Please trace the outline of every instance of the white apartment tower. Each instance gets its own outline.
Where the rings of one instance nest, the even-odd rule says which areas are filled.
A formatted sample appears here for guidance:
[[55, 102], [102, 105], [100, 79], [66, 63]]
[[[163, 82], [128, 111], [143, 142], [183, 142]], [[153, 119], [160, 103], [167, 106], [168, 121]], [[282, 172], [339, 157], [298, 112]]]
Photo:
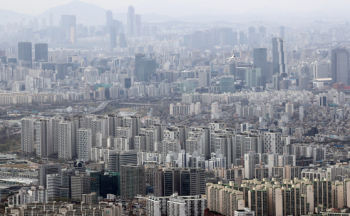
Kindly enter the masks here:
[[24, 118], [20, 120], [21, 124], [21, 149], [22, 153], [26, 154], [35, 152], [34, 151], [34, 120], [31, 118]]
[[90, 161], [91, 159], [92, 138], [91, 133], [91, 129], [85, 128], [81, 128], [77, 130], [77, 135], [78, 159], [84, 161]]
[[36, 142], [35, 140], [36, 146], [36, 155], [40, 157], [47, 157], [52, 154], [54, 153], [53, 143], [52, 128], [52, 120], [50, 119], [40, 119], [35, 122], [36, 138]]
[[73, 125], [71, 121], [63, 121], [58, 124], [58, 158], [66, 160], [67, 159], [72, 159], [75, 157], [76, 149], [76, 142], [75, 136], [76, 136], [74, 124]]

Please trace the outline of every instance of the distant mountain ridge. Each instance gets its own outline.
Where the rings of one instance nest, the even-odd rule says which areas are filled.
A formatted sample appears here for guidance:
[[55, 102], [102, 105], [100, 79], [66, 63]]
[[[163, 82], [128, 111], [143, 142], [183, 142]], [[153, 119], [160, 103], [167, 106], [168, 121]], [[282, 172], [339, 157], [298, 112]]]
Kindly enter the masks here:
[[[302, 21], [324, 20], [326, 21], [347, 20], [347, 13], [344, 9], [336, 11], [335, 5], [326, 12], [322, 12], [322, 8], [317, 8], [309, 13], [295, 12], [274, 8], [274, 6], [267, 5], [262, 8], [256, 8], [253, 4], [250, 12], [239, 12], [239, 8], [220, 10], [216, 10], [202, 6], [197, 6], [189, 4], [183, 4], [179, 5], [168, 1], [160, 0], [150, 0], [135, 7], [135, 14], [142, 14], [142, 22], [149, 23], [154, 23], [175, 21], [198, 22], [196, 21], [206, 22], [223, 21], [231, 23], [258, 21], [274, 22], [278, 23], [292, 20], [297, 22]], [[73, 0], [72, 2], [62, 5], [54, 7], [36, 16], [19, 13], [9, 10], [4, 10], [0, 9], [0, 24], [5, 25], [16, 22], [19, 24], [21, 21], [28, 25], [29, 20], [38, 19], [40, 27], [42, 22], [42, 18], [46, 18], [46, 24], [49, 25], [50, 12], [53, 14], [54, 25], [58, 26], [60, 20], [62, 15], [76, 15], [77, 24], [81, 23], [87, 26], [105, 25], [106, 21], [106, 9], [93, 4], [86, 3], [78, 0]], [[127, 7], [123, 6], [118, 8], [110, 8], [114, 13], [114, 18], [126, 24], [127, 11]]]

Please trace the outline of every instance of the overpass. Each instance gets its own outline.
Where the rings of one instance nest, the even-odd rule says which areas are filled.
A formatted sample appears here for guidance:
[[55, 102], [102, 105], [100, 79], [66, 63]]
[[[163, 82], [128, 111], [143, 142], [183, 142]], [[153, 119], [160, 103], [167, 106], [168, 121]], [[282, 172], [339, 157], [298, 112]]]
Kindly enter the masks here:
[[133, 103], [123, 102], [121, 104], [120, 100], [112, 100], [108, 101], [105, 101], [103, 102], [97, 107], [93, 110], [87, 113], [88, 114], [93, 114], [98, 113], [102, 111], [109, 105], [113, 105], [118, 104], [118, 106], [125, 107], [131, 107], [135, 109], [142, 108], [147, 108], [151, 106], [151, 104], [139, 103]]

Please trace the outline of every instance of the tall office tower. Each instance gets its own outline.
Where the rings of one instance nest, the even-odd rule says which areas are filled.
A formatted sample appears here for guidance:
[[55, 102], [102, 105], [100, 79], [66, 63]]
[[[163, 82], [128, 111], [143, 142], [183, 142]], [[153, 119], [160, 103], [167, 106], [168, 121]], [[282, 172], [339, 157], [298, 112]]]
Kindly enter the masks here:
[[235, 39], [232, 31], [232, 28], [221, 28], [220, 31], [220, 45], [236, 45], [233, 43], [237, 42], [237, 34], [236, 32], [236, 37]]
[[42, 29], [45, 29], [47, 26], [46, 22], [46, 18], [42, 18]]
[[76, 43], [76, 16], [74, 15], [61, 15], [61, 26], [63, 30], [65, 33], [65, 39], [68, 43], [68, 41], [72, 43]]
[[113, 15], [112, 11], [108, 10], [107, 12], [106, 10], [106, 30], [109, 31], [111, 26], [112, 26]]
[[142, 36], [150, 36], [150, 30], [149, 26], [143, 26], [142, 29]]
[[36, 18], [34, 18], [34, 30], [38, 30], [39, 26], [38, 23], [38, 19]]
[[257, 68], [261, 68], [261, 75], [263, 83], [266, 83], [267, 78], [268, 79], [270, 80], [271, 78], [268, 70], [267, 53], [267, 49], [265, 48], [255, 48], [253, 49], [254, 67]]
[[324, 78], [328, 78], [329, 71], [329, 67], [330, 67], [329, 63], [324, 61], [319, 61], [312, 64], [313, 78], [315, 79]]
[[142, 27], [141, 20], [141, 15], [137, 14], [135, 16], [135, 36], [141, 36]]
[[277, 132], [269, 132], [264, 134], [264, 153], [271, 152], [279, 154], [283, 154], [283, 144], [281, 138], [281, 133]]
[[56, 78], [59, 79], [63, 80], [66, 78], [68, 71], [67, 73], [68, 65], [67, 63], [60, 63], [56, 65]]
[[180, 195], [183, 196], [188, 196], [205, 194], [205, 186], [206, 188], [205, 179], [205, 170], [199, 169], [181, 169], [180, 174]]
[[125, 34], [124, 33], [120, 33], [119, 36], [119, 44], [121, 48], [127, 48], [128, 47], [127, 42], [125, 36]]
[[60, 191], [60, 197], [63, 198], [71, 198], [71, 176], [75, 175], [75, 171], [72, 169], [67, 169], [63, 171], [62, 172], [61, 184]]
[[34, 152], [34, 120], [31, 118], [22, 118], [20, 122], [21, 124], [21, 152], [24, 154], [29, 154]]
[[96, 192], [97, 195], [100, 196], [101, 184], [101, 176], [104, 174], [100, 171], [95, 171], [97, 172], [91, 172], [90, 175], [90, 188], [91, 192]]
[[245, 81], [247, 86], [249, 86], [249, 88], [260, 86], [263, 86], [265, 83], [266, 85], [265, 78], [262, 78], [262, 75], [261, 68], [252, 69], [250, 68], [246, 68], [245, 77]]
[[252, 26], [248, 28], [248, 34], [250, 35], [251, 34], [255, 34], [256, 30], [255, 27]]
[[135, 10], [133, 6], [129, 6], [128, 8], [127, 19], [127, 32], [129, 36], [134, 36], [135, 34]]
[[46, 186], [46, 180], [47, 180], [46, 176], [49, 174], [57, 174], [61, 176], [62, 172], [61, 165], [59, 164], [46, 164], [44, 165], [39, 165], [38, 172], [38, 184], [44, 186]]
[[123, 199], [132, 199], [137, 195], [145, 195], [145, 171], [143, 167], [144, 166], [140, 166], [131, 164], [127, 165], [121, 166], [121, 195]]
[[140, 53], [135, 55], [135, 65], [134, 76], [137, 76], [137, 81], [140, 82], [149, 82], [151, 75], [154, 74], [157, 66], [155, 59], [147, 58], [146, 58], [144, 54], [143, 54]]
[[158, 33], [157, 26], [151, 26], [150, 31], [150, 35], [153, 37], [157, 37], [158, 35]]
[[71, 198], [75, 200], [82, 200], [82, 195], [84, 194], [88, 194], [91, 192], [90, 187], [90, 176], [89, 176], [85, 174], [81, 174], [77, 176], [71, 176]]
[[[108, 170], [110, 172], [119, 172], [120, 167], [119, 166], [119, 160], [120, 152], [116, 151], [110, 151], [108, 157], [109, 157]], [[137, 162], [137, 159], [136, 160]]]
[[52, 128], [52, 121], [49, 119], [40, 119], [35, 122], [36, 138], [36, 142], [35, 140], [36, 146], [36, 153], [38, 157], [47, 157], [54, 153], [53, 145]]
[[85, 161], [87, 161], [86, 162], [91, 160], [91, 154], [92, 142], [92, 138], [91, 129], [85, 128], [79, 128], [77, 131], [77, 152], [78, 160]]
[[54, 24], [53, 14], [51, 12], [49, 15], [49, 25], [51, 26], [55, 25]]
[[154, 169], [153, 172], [153, 190], [154, 190], [153, 194], [158, 197], [164, 196], [164, 171], [161, 169]]
[[273, 75], [273, 81], [274, 89], [279, 90], [280, 90], [280, 81], [282, 81], [282, 76], [280, 74], [277, 74]]
[[67, 160], [72, 159], [75, 157], [76, 153], [76, 138], [75, 140], [76, 134], [76, 129], [74, 123], [73, 125], [71, 121], [61, 121], [58, 125], [58, 158], [60, 159]]
[[48, 62], [48, 44], [46, 43], [37, 43], [39, 44], [35, 44], [35, 61], [40, 62]]
[[199, 80], [198, 86], [201, 87], [210, 87], [211, 85], [211, 72], [208, 68], [204, 67], [205, 68], [201, 68], [198, 72], [198, 82]]
[[101, 180], [100, 195], [101, 196], [104, 198], [108, 197], [107, 196], [107, 194], [113, 194], [117, 196], [120, 196], [121, 192], [120, 175], [119, 173], [115, 172], [108, 172], [110, 173], [101, 176]]
[[246, 36], [244, 31], [240, 31], [239, 34], [239, 44], [242, 45], [246, 43]]
[[273, 74], [274, 74], [278, 73], [282, 75], [282, 74], [287, 73], [286, 60], [285, 45], [284, 45], [285, 43], [283, 39], [284, 38], [273, 38], [272, 41], [272, 45], [273, 63]]
[[48, 199], [50, 200], [54, 200], [54, 198], [56, 198], [60, 197], [60, 192], [61, 180], [61, 176], [58, 174], [50, 174], [46, 175], [46, 187], [48, 195]]
[[31, 67], [32, 61], [32, 46], [31, 42], [19, 42], [18, 45], [18, 61], [21, 61], [25, 63], [29, 67]]
[[276, 37], [274, 38], [272, 38], [272, 55], [273, 59], [272, 63], [273, 69], [273, 75], [277, 74], [276, 73], [280, 74], [279, 65], [279, 60], [278, 43], [278, 38]]
[[309, 78], [305, 76], [303, 76], [299, 78], [299, 89], [300, 91], [307, 90], [305, 91], [309, 90]]
[[267, 42], [265, 41], [266, 37], [266, 27], [262, 26], [260, 26], [259, 29], [259, 33], [261, 37], [262, 40], [260, 41], [263, 43]]
[[111, 26], [109, 27], [110, 31], [110, 47], [112, 53], [113, 51], [113, 49], [117, 47], [117, 31], [115, 27]]
[[279, 37], [284, 38], [285, 38], [285, 27], [284, 26], [280, 26], [279, 29]]
[[344, 48], [335, 48], [337, 49], [332, 49], [331, 54], [331, 62], [332, 82], [334, 83], [342, 83], [347, 86], [349, 85], [349, 52]]
[[279, 62], [279, 71], [283, 78], [284, 77], [285, 77], [287, 72], [287, 68], [286, 64], [287, 58], [285, 50], [285, 42], [283, 38], [280, 38], [276, 41], [278, 42], [278, 46]]
[[234, 76], [235, 80], [236, 78], [236, 66], [235, 62], [230, 62], [229, 67], [229, 74], [230, 76]]
[[[164, 169], [163, 170], [164, 174], [163, 175], [163, 195], [166, 196], [170, 196], [175, 193], [180, 193], [180, 169], [178, 168], [166, 168]], [[159, 183], [154, 183], [157, 184]]]
[[109, 153], [109, 157], [108, 170], [111, 172], [119, 172], [119, 174], [121, 170], [121, 166], [131, 164], [137, 164], [137, 151], [133, 150], [128, 150], [130, 151], [124, 151], [120, 152], [116, 151], [110, 151]]

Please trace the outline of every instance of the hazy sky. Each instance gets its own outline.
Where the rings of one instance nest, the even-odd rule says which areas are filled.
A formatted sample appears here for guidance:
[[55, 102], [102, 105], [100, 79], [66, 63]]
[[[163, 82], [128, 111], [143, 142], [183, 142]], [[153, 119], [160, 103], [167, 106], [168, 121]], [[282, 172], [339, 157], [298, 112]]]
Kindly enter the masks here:
[[[84, 2], [95, 4], [105, 9], [112, 9], [116, 12], [120, 12], [124, 11], [126, 6], [131, 4], [135, 6], [145, 7], [144, 9], [154, 10], [149, 12], [159, 11], [159, 14], [167, 15], [161, 12], [163, 6], [164, 8], [167, 4], [172, 5], [177, 5], [181, 4], [197, 6], [211, 10], [213, 10], [212, 14], [229, 13], [232, 11], [232, 13], [259, 12], [263, 8], [285, 11], [296, 12], [316, 12], [330, 10], [334, 11], [339, 10], [343, 11], [350, 6], [350, 0], [294, 0], [290, 1], [284, 0], [189, 0], [130, 0], [126, 1], [110, 0], [80, 0]], [[53, 0], [0, 0], [0, 8], [2, 9], [11, 10], [32, 15], [37, 15], [50, 8], [71, 2], [73, 0], [59, 0], [61, 1]], [[159, 9], [154, 7], [158, 2], [162, 4]], [[146, 7], [150, 4], [150, 8]], [[196, 14], [195, 10], [192, 14]]]

